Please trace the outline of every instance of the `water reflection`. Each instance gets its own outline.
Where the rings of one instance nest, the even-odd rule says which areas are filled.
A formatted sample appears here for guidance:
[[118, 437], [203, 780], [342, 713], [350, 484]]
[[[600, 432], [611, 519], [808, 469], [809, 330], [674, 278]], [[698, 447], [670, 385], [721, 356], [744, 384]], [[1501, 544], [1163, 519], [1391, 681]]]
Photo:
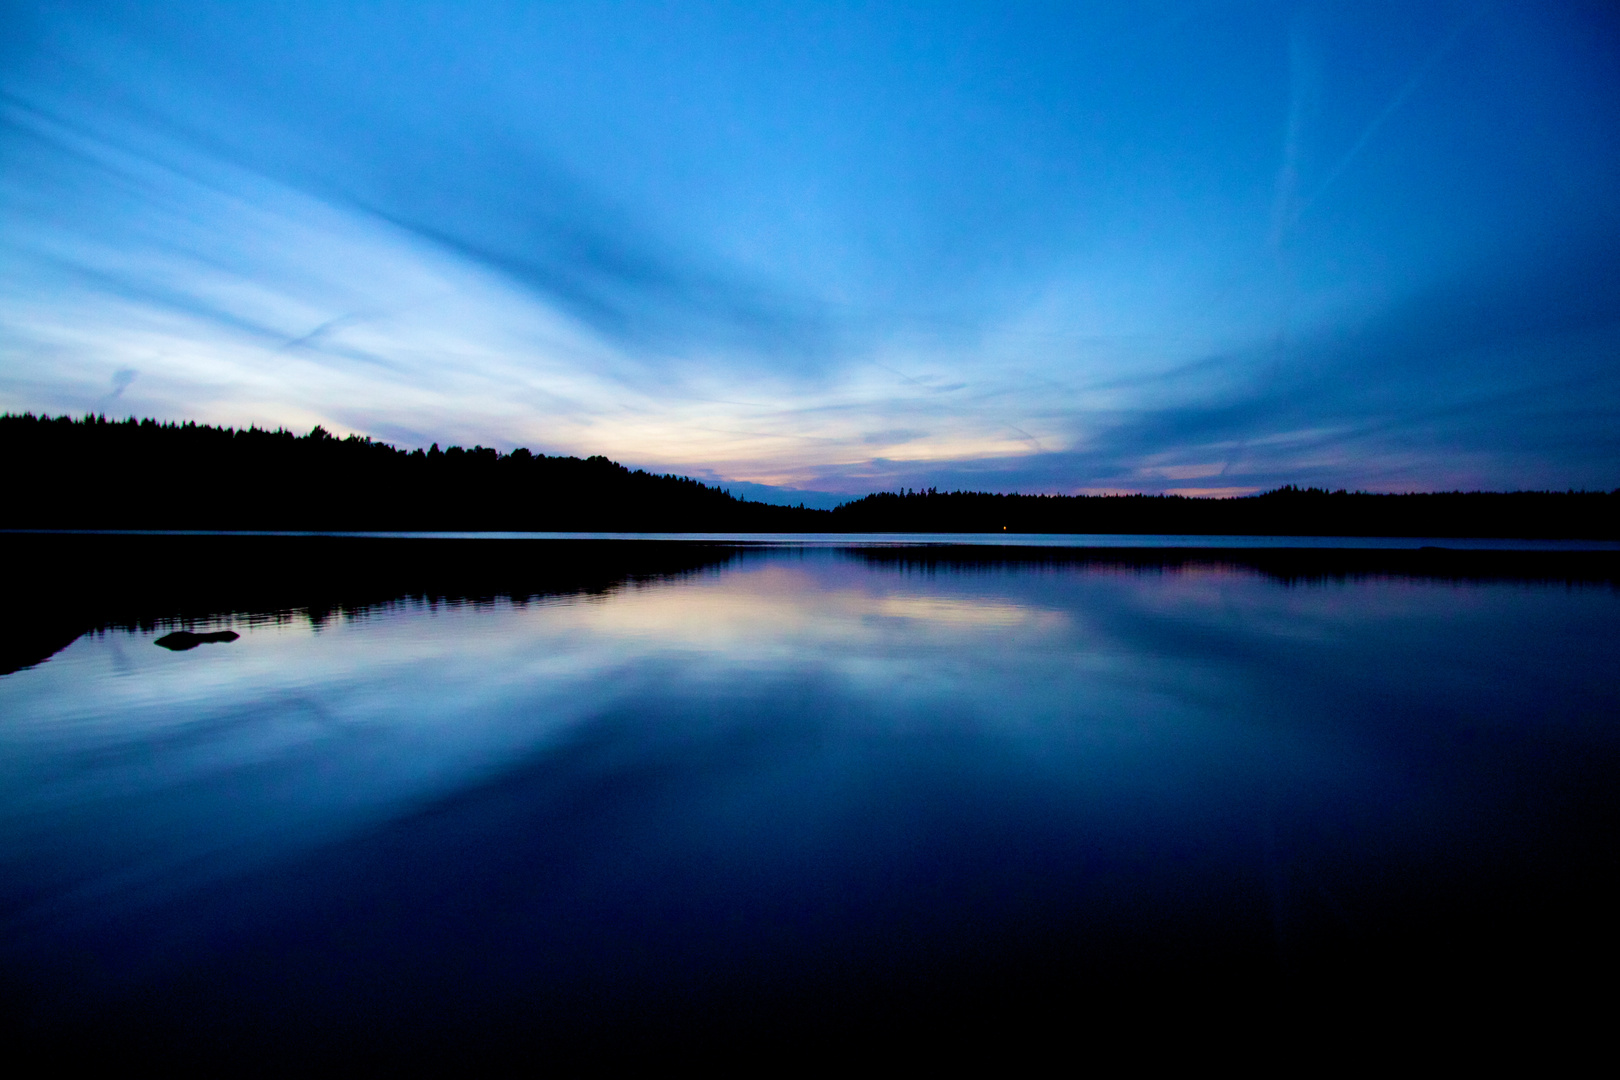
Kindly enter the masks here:
[[[93, 632], [0, 684], [0, 957], [34, 1034], [135, 1029], [164, 1040], [444, 1047], [469, 1039], [563, 1045], [766, 1031], [1073, 1007], [1100, 985], [1310, 987], [1442, 965], [1459, 985], [1556, 933], [1580, 934], [1613, 894], [1592, 884], [1612, 859], [1620, 595], [1606, 579], [1293, 574], [1216, 560], [1002, 559], [891, 551], [732, 551], [596, 587], [455, 600], [424, 596], [330, 610], [227, 611], [190, 619], [191, 630], [239, 633], [231, 644], [174, 652], [153, 645], [171, 624]], [[1493, 926], [1490, 964], [1468, 942]]]

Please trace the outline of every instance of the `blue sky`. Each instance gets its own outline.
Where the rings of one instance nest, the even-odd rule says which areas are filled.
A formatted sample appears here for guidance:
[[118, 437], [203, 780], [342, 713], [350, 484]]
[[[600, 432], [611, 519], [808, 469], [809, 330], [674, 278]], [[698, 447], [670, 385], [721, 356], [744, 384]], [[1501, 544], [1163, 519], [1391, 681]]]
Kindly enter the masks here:
[[0, 408], [331, 428], [414, 446], [439, 441], [593, 455], [738, 486], [847, 494], [906, 485], [997, 490], [1248, 492], [1288, 482], [1380, 490], [1620, 486], [1620, 19], [1604, 4], [1429, 3], [847, 4], [341, 4], [0, 4]]

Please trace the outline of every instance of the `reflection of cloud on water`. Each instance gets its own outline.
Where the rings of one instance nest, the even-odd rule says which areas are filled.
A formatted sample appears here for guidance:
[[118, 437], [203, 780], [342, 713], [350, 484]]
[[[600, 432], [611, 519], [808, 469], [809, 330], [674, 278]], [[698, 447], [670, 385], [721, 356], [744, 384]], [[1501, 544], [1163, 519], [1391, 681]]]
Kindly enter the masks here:
[[[1433, 749], [1427, 730], [1449, 740], [1444, 718], [1542, 715], [1513, 697], [1550, 679], [1593, 718], [1612, 714], [1613, 688], [1601, 661], [1617, 620], [1610, 592], [1364, 580], [1293, 589], [1251, 570], [1195, 565], [1168, 574], [1124, 569], [993, 566], [952, 570], [869, 565], [837, 554], [781, 553], [737, 560], [722, 571], [595, 596], [447, 606], [413, 602], [313, 625], [302, 618], [232, 620], [242, 638], [228, 648], [172, 653], [150, 646], [160, 630], [84, 636], [50, 663], [0, 679], [0, 881], [26, 857], [63, 882], [57, 907], [91, 911], [108, 897], [158, 895], [367, 830], [514, 774], [576, 782], [660, 776], [702, 798], [724, 782], [753, 791], [758, 776], [803, 775], [838, 789], [874, 760], [909, 770], [920, 747], [956, 746], [976, 764], [982, 750], [1025, 780], [1133, 807], [1158, 805], [1179, 822], [1184, 804], [1268, 776], [1286, 791], [1314, 792]], [[1404, 713], [1391, 714], [1389, 686], [1399, 686]]]
[[876, 613], [885, 616], [953, 627], [1005, 628], [1019, 626], [1030, 626], [1043, 629], [1067, 623], [1063, 612], [1043, 611], [1016, 603], [978, 598], [968, 599], [921, 595], [887, 594], [876, 599]]
[[582, 606], [546, 614], [546, 621], [562, 620], [580, 631], [645, 642], [657, 641], [659, 649], [702, 652], [717, 660], [754, 661], [771, 654], [808, 658], [805, 650], [880, 642], [886, 639], [992, 633], [1002, 639], [1010, 630], [1045, 635], [1066, 630], [1073, 623], [1070, 613], [1037, 606], [1007, 596], [977, 596], [884, 575], [864, 575], [858, 580], [829, 579], [825, 564], [814, 570], [776, 563], [712, 578], [619, 596], [614, 604]]
[[219, 802], [219, 814], [197, 814], [195, 835], [164, 840], [181, 862], [207, 851], [265, 852], [358, 828], [552, 746], [610, 710], [714, 691], [758, 692], [780, 680], [901, 704], [952, 695], [961, 705], [985, 693], [982, 668], [1024, 665], [1034, 645], [1072, 641], [1075, 617], [1000, 590], [987, 596], [820, 559], [804, 564], [772, 560], [718, 574], [624, 590], [609, 597], [438, 607], [413, 602], [315, 626], [303, 618], [243, 618], [232, 621], [242, 638], [229, 649], [172, 653], [149, 647], [157, 633], [110, 632], [82, 639], [47, 665], [0, 684], [0, 711], [18, 719], [0, 732], [0, 773], [16, 782], [0, 802], [0, 825], [43, 820], [85, 806], [174, 796]]

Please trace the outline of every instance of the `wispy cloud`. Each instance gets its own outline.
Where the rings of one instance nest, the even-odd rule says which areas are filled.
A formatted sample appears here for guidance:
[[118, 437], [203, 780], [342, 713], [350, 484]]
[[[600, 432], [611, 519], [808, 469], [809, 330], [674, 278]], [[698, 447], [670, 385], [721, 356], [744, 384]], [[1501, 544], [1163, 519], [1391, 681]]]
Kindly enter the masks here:
[[1451, 28], [1414, 68], [1407, 79], [1361, 131], [1355, 140], [1325, 173], [1308, 194], [1290, 205], [1285, 227], [1292, 227], [1319, 200], [1331, 189], [1374, 140], [1381, 130], [1399, 111], [1419, 88], [1432, 71], [1454, 48], [1464, 33], [1484, 15], [1489, 4], [1479, 3], [1457, 20]]

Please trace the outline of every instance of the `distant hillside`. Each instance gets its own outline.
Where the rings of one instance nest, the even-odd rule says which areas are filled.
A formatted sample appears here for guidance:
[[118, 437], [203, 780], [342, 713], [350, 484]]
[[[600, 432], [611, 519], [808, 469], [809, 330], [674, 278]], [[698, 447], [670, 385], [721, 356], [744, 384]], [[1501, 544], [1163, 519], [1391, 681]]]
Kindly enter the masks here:
[[1237, 535], [1477, 537], [1620, 539], [1620, 493], [1582, 492], [1445, 493], [1388, 495], [1289, 487], [1242, 498], [1193, 498], [1169, 495], [1078, 497], [925, 492], [879, 493], [839, 506], [831, 514], [839, 531], [887, 531]]
[[303, 437], [281, 430], [215, 428], [207, 425], [0, 415], [0, 460], [7, 462], [7, 490], [0, 504], [0, 528], [425, 530], [786, 531], [825, 526], [826, 512], [743, 501], [691, 479], [632, 471], [603, 457], [549, 457], [521, 449], [505, 454], [483, 447], [407, 451], [362, 437], [335, 438], [318, 427]]
[[1540, 492], [1385, 495], [1287, 487], [1253, 497], [1222, 499], [1139, 495], [1091, 497], [1008, 495], [933, 491], [871, 494], [828, 511], [751, 502], [690, 479], [630, 470], [605, 458], [548, 457], [520, 449], [504, 455], [489, 447], [403, 450], [362, 437], [335, 438], [318, 427], [308, 434], [128, 420], [52, 418], [0, 415], [0, 460], [6, 463], [6, 494], [0, 502], [0, 528], [766, 532], [956, 532], [1487, 537], [1620, 539], [1620, 493]]

